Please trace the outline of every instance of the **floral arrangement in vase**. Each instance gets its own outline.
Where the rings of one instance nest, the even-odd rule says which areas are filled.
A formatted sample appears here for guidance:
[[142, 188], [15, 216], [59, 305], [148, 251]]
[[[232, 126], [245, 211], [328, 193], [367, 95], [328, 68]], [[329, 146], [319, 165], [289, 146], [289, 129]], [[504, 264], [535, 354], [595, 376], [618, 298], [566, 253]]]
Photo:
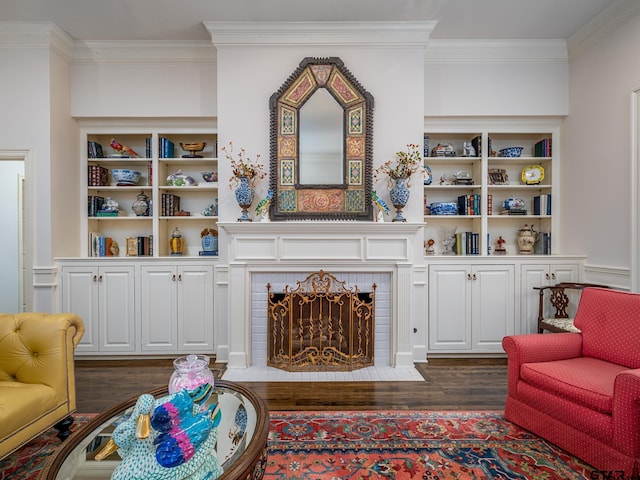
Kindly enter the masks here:
[[[389, 186], [393, 185], [393, 180], [400, 179], [405, 179], [409, 180], [414, 173], [423, 171], [423, 159], [422, 152], [417, 144], [407, 144], [407, 150], [396, 152], [396, 159], [386, 161], [374, 170], [374, 180], [378, 180], [381, 175], [386, 174]], [[408, 181], [408, 187], [411, 183]]]
[[264, 170], [264, 165], [260, 161], [260, 155], [256, 154], [255, 161], [245, 156], [245, 149], [241, 147], [235, 159], [233, 155], [233, 143], [230, 141], [228, 147], [224, 146], [220, 148], [224, 153], [231, 166], [233, 174], [229, 180], [229, 188], [237, 187], [240, 183], [240, 178], [247, 178], [252, 187], [257, 179], [262, 179], [266, 176], [266, 172]]

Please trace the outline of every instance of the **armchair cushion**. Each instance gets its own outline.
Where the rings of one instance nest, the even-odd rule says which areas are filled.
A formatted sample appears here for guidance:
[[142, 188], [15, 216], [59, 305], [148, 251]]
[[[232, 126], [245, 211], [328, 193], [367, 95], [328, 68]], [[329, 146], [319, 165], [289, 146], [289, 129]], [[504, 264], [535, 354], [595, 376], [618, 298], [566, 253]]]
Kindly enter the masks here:
[[614, 382], [618, 373], [629, 370], [625, 367], [613, 364], [589, 357], [580, 357], [550, 362], [528, 363], [522, 366], [520, 374], [521, 379], [532, 386], [570, 400], [578, 404], [603, 413], [611, 414], [613, 403]]

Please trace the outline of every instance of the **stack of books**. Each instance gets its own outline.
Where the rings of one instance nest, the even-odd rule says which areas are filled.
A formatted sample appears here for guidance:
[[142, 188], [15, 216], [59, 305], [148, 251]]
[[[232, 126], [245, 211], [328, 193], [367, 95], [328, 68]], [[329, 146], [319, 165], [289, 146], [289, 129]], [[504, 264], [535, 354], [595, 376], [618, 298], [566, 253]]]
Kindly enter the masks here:
[[153, 235], [149, 235], [147, 236], [128, 237], [126, 240], [127, 244], [126, 256], [153, 256]]
[[95, 217], [104, 205], [105, 200], [104, 197], [99, 196], [89, 195], [88, 198], [88, 217]]
[[88, 253], [90, 257], [98, 257], [113, 256], [113, 253], [111, 251], [111, 247], [113, 243], [113, 239], [111, 237], [105, 236], [98, 232], [90, 232], [89, 237], [89, 251]]
[[551, 215], [551, 194], [542, 194], [544, 195], [533, 196], [533, 211], [534, 215]]
[[88, 158], [104, 158], [103, 150], [101, 144], [98, 143], [94, 141], [88, 141]]
[[541, 140], [535, 144], [534, 149], [534, 153], [535, 157], [552, 157], [552, 138], [546, 138]]
[[174, 216], [176, 212], [180, 210], [180, 197], [176, 195], [167, 193], [163, 193], [162, 195], [161, 212], [161, 216]]
[[455, 251], [457, 255], [479, 255], [479, 234], [471, 232], [456, 232], [456, 238]]
[[175, 158], [175, 147], [173, 142], [168, 139], [164, 137], [159, 137], [159, 158]]
[[107, 168], [97, 165], [88, 165], [88, 186], [105, 186], [109, 185], [109, 171]]
[[476, 194], [471, 194], [465, 195], [458, 196], [458, 215], [467, 215], [471, 216], [480, 215], [480, 195]]

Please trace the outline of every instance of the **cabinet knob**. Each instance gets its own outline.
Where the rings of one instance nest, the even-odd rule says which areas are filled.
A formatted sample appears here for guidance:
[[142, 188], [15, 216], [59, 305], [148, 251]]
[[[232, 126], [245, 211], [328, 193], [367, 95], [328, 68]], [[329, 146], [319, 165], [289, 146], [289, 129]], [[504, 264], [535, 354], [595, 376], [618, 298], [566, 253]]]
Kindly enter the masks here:
[[467, 279], [470, 280], [472, 279], [471, 274], [467, 274]]
[[94, 275], [92, 280], [95, 284], [97, 281], [97, 275]]
[[103, 276], [101, 275], [98, 277], [98, 281], [101, 283], [103, 280]]
[[182, 276], [180, 273], [178, 276], [178, 281], [182, 282], [180, 281], [182, 281]]
[[554, 281], [556, 278], [556, 277], [555, 273], [553, 273], [552, 272], [551, 277]]
[[172, 275], [172, 281], [174, 281], [175, 283], [176, 279], [176, 275], [174, 275], [176, 274]]
[[546, 275], [545, 273], [545, 277], [548, 281], [550, 279], [550, 275], [547, 273]]
[[472, 277], [473, 280], [477, 280], [477, 278], [476, 274], [473, 274]]

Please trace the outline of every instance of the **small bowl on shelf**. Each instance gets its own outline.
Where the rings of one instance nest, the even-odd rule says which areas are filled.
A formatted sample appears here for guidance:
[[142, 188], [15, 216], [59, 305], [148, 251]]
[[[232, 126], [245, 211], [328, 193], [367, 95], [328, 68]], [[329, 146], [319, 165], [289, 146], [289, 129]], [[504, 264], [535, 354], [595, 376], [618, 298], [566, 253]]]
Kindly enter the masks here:
[[523, 147], [515, 146], [517, 147], [510, 147], [502, 149], [499, 152], [501, 157], [520, 157], [522, 153], [523, 149]]
[[217, 182], [218, 178], [217, 177], [217, 172], [213, 171], [209, 172], [202, 171], [201, 174], [204, 181], [209, 183], [213, 182]]
[[135, 185], [139, 182], [141, 177], [141, 172], [129, 169], [112, 169], [111, 172], [114, 180], [118, 186], [128, 186]]

